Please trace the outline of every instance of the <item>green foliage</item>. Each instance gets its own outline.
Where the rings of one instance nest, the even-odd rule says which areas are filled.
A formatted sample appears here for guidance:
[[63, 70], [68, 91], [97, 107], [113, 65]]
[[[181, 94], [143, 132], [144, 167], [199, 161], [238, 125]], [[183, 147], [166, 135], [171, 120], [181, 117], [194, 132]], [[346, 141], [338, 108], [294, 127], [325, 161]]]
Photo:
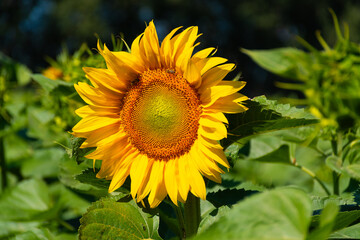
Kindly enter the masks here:
[[153, 216], [144, 212], [136, 205], [125, 202], [117, 202], [112, 199], [106, 198], [94, 203], [83, 216], [81, 220], [81, 226], [79, 230], [79, 239], [145, 239], [149, 238], [154, 239], [161, 239], [157, 232], [159, 225], [159, 220], [157, 216]]
[[306, 42], [304, 39], [298, 38], [303, 45], [311, 51], [307, 52], [291, 47], [266, 50], [242, 50], [255, 62], [265, 69], [273, 73], [290, 80], [295, 80], [295, 83], [277, 83], [278, 86], [285, 89], [302, 91], [306, 97], [307, 103], [311, 108], [312, 113], [323, 120], [323, 125], [335, 127], [342, 131], [346, 131], [354, 127], [359, 126], [360, 120], [359, 110], [360, 104], [359, 91], [360, 93], [360, 73], [359, 68], [360, 60], [359, 56], [360, 52], [360, 48], [358, 44], [350, 41], [348, 33], [342, 34], [335, 14], [331, 11], [337, 35], [337, 41], [334, 47], [330, 48], [322, 37], [318, 31], [316, 35], [320, 43], [323, 47], [324, 51], [317, 50]]
[[214, 224], [210, 226], [208, 230], [198, 235], [195, 239], [304, 239], [307, 234], [311, 216], [311, 207], [310, 200], [304, 192], [293, 189], [280, 189], [272, 191], [266, 192], [252, 196], [237, 204], [224, 216], [218, 219]]
[[345, 228], [332, 234], [331, 235], [329, 239], [360, 239], [360, 223], [358, 223], [358, 224], [350, 226], [351, 227]]
[[223, 140], [223, 145], [227, 146], [229, 143], [238, 141], [244, 138], [251, 137], [254, 135], [284, 129], [305, 126], [318, 123], [318, 120], [313, 118], [309, 113], [307, 113], [302, 109], [298, 109], [287, 104], [279, 104], [275, 101], [266, 99], [265, 95], [264, 96], [256, 97], [250, 101], [246, 101], [245, 105], [249, 108], [246, 112], [238, 114], [233, 120], [233, 124], [237, 127], [230, 126], [229, 135], [227, 139]]
[[319, 222], [317, 228], [313, 231], [311, 232], [307, 238], [309, 240], [319, 240], [324, 239], [324, 240], [328, 239], [329, 236], [332, 231], [335, 224], [335, 219], [337, 215], [338, 211], [338, 207], [334, 202], [327, 204], [323, 209], [319, 218]]
[[[65, 48], [56, 59], [47, 59], [51, 67], [40, 73], [33, 74], [28, 68], [0, 54], [0, 166], [1, 170], [0, 221], [0, 239], [7, 239], [123, 239], [162, 239], [189, 238], [189, 229], [199, 233], [192, 239], [360, 239], [359, 181], [360, 177], [359, 76], [359, 46], [341, 34], [337, 21], [334, 17], [338, 41], [332, 50], [318, 33], [317, 38], [324, 47], [324, 51], [317, 50], [300, 39], [310, 52], [288, 47], [269, 50], [242, 50], [262, 67], [295, 83], [276, 83], [280, 87], [301, 91], [305, 94], [308, 107], [299, 108], [260, 96], [244, 102], [249, 110], [239, 114], [228, 115], [228, 137], [220, 142], [232, 167], [222, 175], [222, 184], [207, 181], [207, 199], [200, 202], [200, 206], [196, 206], [196, 220], [193, 225], [185, 221], [193, 213], [186, 203], [176, 206], [167, 198], [155, 209], [149, 209], [146, 198], [138, 205], [130, 197], [130, 179], [126, 180], [124, 185], [112, 193], [108, 193], [110, 181], [96, 177], [101, 161], [94, 162], [83, 157], [93, 150], [80, 148], [85, 139], [71, 137], [71, 128], [80, 120], [73, 111], [84, 104], [72, 85], [80, 81], [86, 82], [82, 67], [106, 67], [103, 58], [89, 49], [85, 43], [72, 56]], [[122, 50], [124, 42], [113, 37], [114, 50]]]

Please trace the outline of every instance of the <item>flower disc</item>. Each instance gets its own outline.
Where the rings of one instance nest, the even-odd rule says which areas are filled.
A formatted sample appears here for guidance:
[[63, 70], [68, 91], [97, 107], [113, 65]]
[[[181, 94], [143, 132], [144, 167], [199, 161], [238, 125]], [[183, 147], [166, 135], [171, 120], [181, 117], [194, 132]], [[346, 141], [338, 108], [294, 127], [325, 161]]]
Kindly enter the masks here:
[[196, 139], [199, 125], [199, 120], [201, 112], [200, 101], [197, 93], [182, 76], [172, 71], [163, 69], [150, 70], [142, 74], [139, 78], [131, 87], [124, 99], [124, 105], [121, 114], [121, 118], [125, 127], [125, 131], [129, 134], [131, 143], [141, 152], [152, 158], [164, 160], [180, 156], [189, 151], [193, 143]]

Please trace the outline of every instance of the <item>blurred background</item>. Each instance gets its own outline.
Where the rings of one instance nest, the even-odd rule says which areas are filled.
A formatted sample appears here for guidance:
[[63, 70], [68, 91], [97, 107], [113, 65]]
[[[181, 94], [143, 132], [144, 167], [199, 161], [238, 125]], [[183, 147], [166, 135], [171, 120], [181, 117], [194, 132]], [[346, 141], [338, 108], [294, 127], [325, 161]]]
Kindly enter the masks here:
[[353, 0], [320, 0], [316, 1], [310, 0], [297, 1], [283, 0], [272, 1], [264, 0], [243, 1], [225, 0], [157, 0], [153, 1], [139, 0], [111, 0], [105, 1], [90, 0], [0, 0], [0, 51], [17, 61], [27, 65], [33, 72], [40, 72], [49, 65], [45, 59], [46, 55], [54, 59], [65, 46], [71, 54], [80, 47], [85, 41], [91, 49], [96, 47], [96, 33], [107, 44], [111, 43], [110, 37], [112, 33], [119, 37], [122, 32], [128, 44], [143, 31], [147, 22], [154, 19], [160, 40], [172, 29], [178, 26], [188, 27], [194, 25], [199, 26], [199, 31], [203, 33], [199, 40], [202, 44], [197, 49], [213, 46], [218, 48], [217, 55], [227, 58], [238, 65], [232, 77], [241, 71], [243, 80], [249, 82], [243, 93], [251, 97], [264, 94], [284, 94], [280, 89], [276, 89], [273, 83], [276, 77], [255, 64], [245, 55], [240, 52], [239, 48], [256, 49], [265, 49], [289, 46], [301, 47], [294, 38], [298, 34], [318, 49], [320, 47], [315, 37], [315, 30], [321, 30], [330, 45], [334, 42], [335, 36], [332, 20], [328, 8], [333, 8], [341, 23], [345, 21], [350, 25], [351, 40], [358, 42], [360, 35], [360, 2]]

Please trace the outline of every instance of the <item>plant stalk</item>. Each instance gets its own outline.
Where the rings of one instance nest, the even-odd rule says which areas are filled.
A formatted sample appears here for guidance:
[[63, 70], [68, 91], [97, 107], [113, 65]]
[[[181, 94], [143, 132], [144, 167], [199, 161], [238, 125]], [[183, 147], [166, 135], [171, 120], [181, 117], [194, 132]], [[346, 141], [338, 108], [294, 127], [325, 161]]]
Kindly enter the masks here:
[[186, 234], [185, 225], [183, 214], [180, 206], [175, 206], [174, 204], [174, 207], [177, 219], [178, 219], [179, 227], [179, 233], [180, 239], [184, 239], [186, 238]]
[[[5, 158], [4, 140], [4, 138], [2, 137], [0, 137], [0, 159], [1, 177], [1, 187], [4, 191], [7, 186], [7, 170]], [[1, 115], [0, 117], [1, 119]]]
[[299, 168], [303, 171], [309, 175], [316, 181], [317, 181], [327, 194], [329, 196], [331, 196], [331, 194], [329, 190], [321, 180], [309, 169], [305, 167], [298, 165], [294, 165]]
[[186, 203], [184, 205], [184, 212], [185, 224], [186, 238], [189, 238], [195, 235], [196, 235], [201, 220], [200, 209], [200, 200], [199, 198], [194, 196], [193, 194], [189, 193]]

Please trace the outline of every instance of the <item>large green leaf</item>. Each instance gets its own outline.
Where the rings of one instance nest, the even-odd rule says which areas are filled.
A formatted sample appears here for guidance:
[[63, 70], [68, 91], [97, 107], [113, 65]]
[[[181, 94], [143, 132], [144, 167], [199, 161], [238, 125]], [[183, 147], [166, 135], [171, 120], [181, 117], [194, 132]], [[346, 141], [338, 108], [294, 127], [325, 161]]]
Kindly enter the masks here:
[[[54, 235], [47, 229], [36, 228], [32, 229], [20, 234], [18, 234], [15, 236], [8, 239], [10, 240], [54, 240]], [[64, 240], [69, 240], [65, 238], [64, 238]], [[74, 239], [73, 237], [72, 239]]]
[[300, 190], [288, 188], [283, 188], [257, 194], [248, 198], [237, 204], [225, 215], [208, 228], [208, 230], [199, 234], [195, 239], [204, 239], [208, 240], [215, 239], [244, 239], [248, 240], [269, 239], [299, 239], [303, 240], [307, 234], [311, 216], [311, 205], [310, 200], [306, 194]]
[[[227, 180], [252, 182], [253, 184], [272, 188], [276, 186], [283, 186], [294, 185], [298, 186], [306, 191], [312, 191], [314, 183], [312, 178], [310, 176], [293, 165], [294, 162], [317, 170], [316, 163], [320, 161], [323, 162], [323, 159], [317, 159], [317, 152], [312, 151], [307, 152], [302, 149], [293, 146], [293, 143], [288, 143], [282, 140], [281, 135], [277, 132], [273, 132], [260, 135], [251, 139], [245, 147], [249, 144], [249, 149], [245, 154], [233, 146], [238, 144], [234, 142], [229, 148], [234, 151], [227, 152], [230, 159], [234, 164], [228, 173], [224, 174], [223, 178]], [[299, 149], [301, 152], [297, 153]], [[305, 158], [307, 162], [304, 161]]]
[[21, 166], [21, 172], [24, 177], [39, 177], [37, 178], [46, 177], [57, 177], [59, 170], [59, 164], [61, 159], [65, 153], [65, 152], [62, 148], [43, 148], [35, 150], [33, 157], [23, 162]]
[[357, 224], [344, 229], [338, 231], [332, 234], [331, 235], [329, 239], [347, 239], [351, 240], [360, 239], [360, 223]]
[[308, 68], [306, 66], [310, 64], [311, 59], [309, 55], [303, 51], [295, 48], [285, 47], [287, 48], [281, 48], [266, 50], [250, 50], [242, 49], [242, 52], [248, 55], [254, 61], [262, 67], [267, 70], [275, 74], [282, 76], [286, 78], [297, 79], [306, 81], [309, 74]]
[[146, 238], [155, 239], [161, 239], [158, 234], [157, 231], [159, 224], [159, 218], [143, 212], [137, 205], [126, 202], [117, 202], [113, 199], [106, 198], [98, 201], [93, 204], [84, 215], [80, 221], [81, 225], [79, 231], [79, 239], [114, 239], [112, 240], [121, 239], [148, 239]]
[[46, 184], [40, 180], [32, 179], [30, 180], [25, 180], [20, 183], [15, 187], [6, 191], [1, 195], [0, 200], [0, 219], [5, 220], [29, 220], [36, 215], [37, 215], [50, 209], [50, 199], [48, 189]]
[[6, 221], [0, 220], [0, 237], [1, 239], [10, 235], [12, 235], [22, 233], [35, 229], [42, 224], [38, 221], [25, 221], [21, 222], [11, 221]]
[[336, 216], [336, 220], [333, 231], [334, 230], [339, 230], [349, 226], [349, 225], [353, 223], [360, 218], [360, 210], [353, 210], [351, 211], [346, 211], [338, 213], [338, 215]]
[[310, 125], [318, 123], [319, 121], [313, 118], [302, 109], [298, 109], [287, 104], [279, 104], [275, 101], [267, 100], [265, 96], [261, 96], [255, 98], [250, 101], [246, 101], [245, 104], [249, 109], [246, 111], [230, 118], [234, 122], [230, 126], [228, 137], [223, 141], [223, 145], [228, 146], [232, 142], [238, 141], [241, 139], [267, 132], [285, 129]]

